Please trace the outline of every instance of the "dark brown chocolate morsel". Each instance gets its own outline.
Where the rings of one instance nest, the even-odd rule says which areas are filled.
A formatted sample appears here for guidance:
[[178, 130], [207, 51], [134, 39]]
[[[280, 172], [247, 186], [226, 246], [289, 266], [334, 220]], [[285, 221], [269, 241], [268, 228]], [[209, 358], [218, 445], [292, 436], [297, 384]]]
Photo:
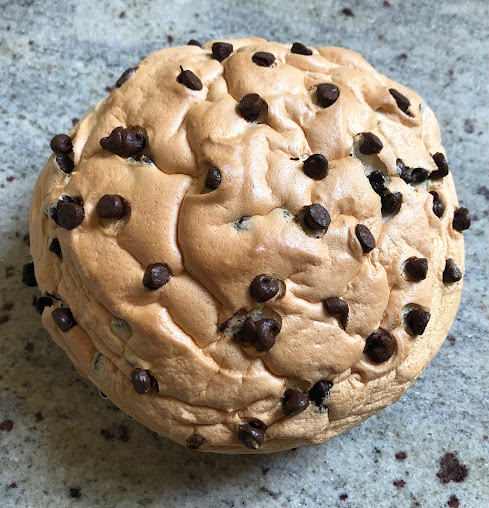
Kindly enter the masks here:
[[422, 168], [419, 167], [417, 168], [412, 169], [411, 174], [411, 183], [413, 184], [417, 184], [421, 183], [425, 181], [429, 178], [429, 174], [428, 171]]
[[101, 218], [108, 219], [120, 219], [126, 214], [127, 210], [127, 202], [122, 196], [118, 195], [110, 194], [105, 194], [99, 201], [96, 208], [97, 215]]
[[58, 308], [52, 311], [52, 316], [55, 323], [62, 332], [67, 332], [77, 324], [70, 309], [68, 308]]
[[462, 207], [456, 210], [455, 210], [453, 219], [452, 223], [453, 229], [457, 230], [457, 231], [461, 232], [468, 229], [471, 224], [471, 220], [469, 211], [466, 207]]
[[331, 222], [331, 218], [329, 212], [321, 204], [315, 203], [310, 205], [305, 208], [304, 219], [306, 226], [315, 231], [323, 230], [327, 231], [328, 228]]
[[191, 70], [183, 70], [182, 70], [178, 77], [177, 76], [177, 81], [185, 86], [189, 89], [193, 90], [198, 91], [202, 90], [203, 86], [202, 82], [199, 77], [194, 74]]
[[320, 180], [326, 177], [328, 172], [328, 160], [321, 154], [313, 154], [304, 161], [303, 168], [304, 173], [309, 177], [315, 180]]
[[294, 42], [291, 48], [291, 53], [296, 54], [307, 56], [309, 56], [313, 54], [312, 49], [308, 48], [303, 44], [299, 42]]
[[383, 149], [383, 144], [381, 140], [374, 134], [369, 132], [363, 134], [363, 141], [359, 149], [362, 154], [367, 155], [371, 155], [379, 153]]
[[395, 100], [399, 109], [406, 114], [408, 114], [408, 109], [410, 106], [410, 100], [398, 91], [392, 88], [389, 91], [391, 95]]
[[159, 289], [170, 281], [171, 277], [171, 272], [169, 267], [167, 264], [159, 263], [155, 263], [148, 266], [144, 274], [143, 279], [143, 283], [146, 289], [153, 290]]
[[194, 39], [190, 39], [187, 44], [188, 45], [196, 46], [200, 47], [202, 46], [201, 44], [198, 40]]
[[329, 107], [336, 102], [339, 96], [339, 89], [334, 85], [330, 83], [324, 83], [318, 85], [316, 91], [316, 97], [319, 103], [325, 108]]
[[42, 315], [46, 307], [51, 307], [53, 303], [51, 298], [43, 296], [33, 301], [33, 305], [38, 313]]
[[269, 67], [273, 64], [275, 60], [275, 56], [271, 53], [267, 52], [257, 52], [252, 55], [252, 60], [256, 65], [264, 67]]
[[410, 173], [409, 174], [408, 169], [401, 160], [397, 160], [396, 166], [399, 176], [404, 182], [408, 184], [412, 182], [412, 177]]
[[333, 385], [333, 383], [329, 381], [325, 380], [321, 380], [316, 383], [313, 386], [309, 391], [309, 396], [310, 400], [314, 402], [320, 409], [325, 409], [325, 402], [329, 396]]
[[132, 371], [131, 376], [132, 383], [135, 390], [139, 395], [143, 395], [147, 393], [151, 390], [152, 382], [151, 377], [149, 371], [141, 368], [137, 368]]
[[309, 398], [307, 394], [299, 390], [289, 388], [285, 390], [282, 400], [282, 408], [284, 415], [289, 416], [294, 416], [300, 413], [306, 409], [309, 405]]
[[32, 262], [25, 264], [22, 269], [22, 281], [26, 286], [31, 287], [36, 287], [37, 285], [37, 281], [36, 281], [34, 264], [35, 263]]
[[383, 173], [382, 171], [376, 170], [368, 175], [368, 178], [372, 188], [375, 192], [381, 196], [385, 193], [387, 187], [388, 181], [387, 177]]
[[380, 330], [373, 333], [366, 339], [366, 344], [364, 350], [364, 352], [373, 363], [383, 363], [390, 359], [394, 353], [395, 349], [395, 342], [391, 335], [386, 330]]
[[58, 258], [62, 259], [62, 250], [58, 239], [56, 238], [54, 238], [51, 242], [50, 247], [49, 245], [49, 250], [57, 255]]
[[56, 153], [55, 158], [56, 162], [60, 170], [67, 174], [71, 174], [75, 166], [73, 161], [67, 154], [63, 153]]
[[221, 42], [215, 42], [212, 46], [212, 53], [214, 58], [220, 62], [221, 62], [225, 59], [230, 56], [233, 51], [233, 45], [229, 43]]
[[346, 301], [340, 298], [336, 297], [332, 297], [323, 301], [324, 306], [327, 312], [331, 315], [337, 317], [344, 328], [346, 328], [347, 319], [349, 314], [349, 306]]
[[144, 135], [140, 132], [138, 128], [134, 127], [125, 128], [121, 126], [114, 129], [109, 136], [105, 137], [100, 140], [100, 144], [103, 149], [111, 152], [123, 158], [133, 157], [140, 153], [146, 146], [146, 141]]
[[215, 166], [212, 163], [209, 167], [205, 182], [205, 187], [210, 190], [216, 190], [220, 186], [222, 178], [220, 170]]
[[381, 196], [381, 203], [382, 213], [386, 214], [390, 214], [395, 212], [401, 204], [402, 200], [402, 195], [399, 191], [391, 194], [387, 193]]
[[429, 312], [420, 309], [411, 310], [407, 315], [406, 320], [409, 327], [415, 335], [422, 335], [426, 328], [431, 317]]
[[202, 436], [196, 433], [195, 433], [193, 434], [187, 438], [186, 442], [186, 446], [190, 449], [197, 449], [201, 447], [204, 443], [206, 439]]
[[116, 83], [116, 88], [120, 88], [123, 84], [135, 74], [138, 68], [138, 66], [134, 67], [132, 67], [125, 70]]
[[253, 299], [258, 302], [264, 302], [269, 300], [276, 296], [280, 288], [278, 280], [268, 275], [264, 274], [260, 274], [254, 278], [250, 285], [250, 294]]
[[434, 171], [429, 175], [431, 180], [438, 180], [443, 178], [448, 175], [449, 171], [448, 165], [445, 157], [443, 153], [439, 152], [433, 155], [433, 159], [438, 169]]
[[445, 207], [444, 203], [437, 192], [435, 191], [430, 191], [430, 193], [433, 197], [433, 203], [432, 208], [433, 212], [437, 217], [441, 218], [443, 215], [445, 211]]
[[358, 240], [362, 248], [362, 252], [366, 254], [370, 252], [374, 249], [376, 244], [375, 239], [369, 229], [365, 226], [361, 224], [358, 224], [355, 229], [355, 233]]
[[424, 258], [411, 257], [406, 260], [405, 265], [405, 269], [407, 273], [413, 280], [420, 281], [426, 279], [427, 274], [428, 270], [428, 259]]
[[244, 96], [240, 101], [238, 105], [239, 111], [243, 118], [249, 121], [255, 121], [259, 116], [262, 110], [267, 107], [266, 102], [257, 94], [253, 93]]
[[241, 443], [245, 446], [250, 449], [256, 449], [260, 448], [263, 444], [265, 439], [265, 433], [268, 427], [265, 423], [258, 419], [251, 419], [248, 423], [244, 424], [238, 426], [238, 438]]
[[71, 152], [73, 148], [72, 141], [68, 135], [64, 134], [58, 134], [53, 137], [50, 143], [51, 150], [58, 154], [67, 154]]
[[74, 202], [58, 201], [57, 210], [57, 221], [58, 225], [67, 230], [71, 230], [79, 226], [82, 222], [85, 216], [85, 212], [83, 206]]
[[443, 272], [443, 283], [454, 283], [460, 281], [462, 278], [462, 272], [455, 262], [452, 258], [448, 258]]
[[256, 333], [255, 348], [259, 351], [267, 351], [272, 348], [281, 329], [281, 326], [279, 322], [273, 319], [263, 319], [255, 322]]
[[235, 340], [246, 345], [252, 345], [256, 340], [256, 325], [252, 318], [247, 317], [239, 331], [236, 332], [233, 337]]

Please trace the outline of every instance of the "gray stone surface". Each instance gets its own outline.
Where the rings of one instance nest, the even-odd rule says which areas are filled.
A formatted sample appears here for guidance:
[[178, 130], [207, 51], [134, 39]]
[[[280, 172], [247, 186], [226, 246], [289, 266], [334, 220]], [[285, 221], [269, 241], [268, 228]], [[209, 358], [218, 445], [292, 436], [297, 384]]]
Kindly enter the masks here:
[[[427, 2], [379, 1], [243, 1], [239, 2], [119, 0], [0, 1], [0, 421], [13, 420], [13, 429], [4, 423], [0, 432], [0, 507], [149, 507], [174, 506], [447, 507], [487, 507], [489, 502], [488, 457], [488, 246], [489, 185], [488, 176], [488, 4], [482, 0]], [[473, 211], [473, 226], [466, 234], [467, 269], [462, 305], [448, 341], [420, 379], [399, 403], [327, 444], [266, 456], [229, 457], [194, 453], [155, 435], [123, 414], [76, 373], [64, 353], [49, 339], [30, 303], [35, 291], [19, 284], [22, 265], [28, 261], [28, 203], [35, 179], [48, 156], [51, 135], [69, 130], [73, 117], [81, 117], [111, 86], [124, 69], [152, 51], [196, 37], [203, 41], [221, 36], [238, 37], [252, 34], [284, 42], [299, 40], [314, 45], [342, 45], [361, 52], [380, 71], [420, 92], [437, 114], [461, 202]], [[469, 471], [463, 482], [442, 483], [437, 476], [441, 457], [452, 452]], [[406, 460], [396, 460], [395, 453], [406, 451]]]

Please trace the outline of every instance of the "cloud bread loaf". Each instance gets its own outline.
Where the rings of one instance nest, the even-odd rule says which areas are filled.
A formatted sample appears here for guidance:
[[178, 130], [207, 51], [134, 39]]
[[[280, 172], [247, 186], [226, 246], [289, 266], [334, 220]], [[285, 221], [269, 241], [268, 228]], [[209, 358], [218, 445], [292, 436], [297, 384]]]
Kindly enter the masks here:
[[335, 47], [311, 48], [299, 43], [286, 45], [253, 38], [189, 44], [156, 52], [122, 74], [111, 94], [96, 105], [67, 135], [58, 135], [50, 142], [53, 153], [37, 181], [32, 200], [30, 226], [33, 271], [43, 295], [36, 303], [44, 325], [78, 368], [121, 409], [157, 433], [200, 451], [235, 453], [271, 452], [328, 440], [398, 400], [436, 354], [453, 321], [460, 299], [464, 266], [463, 231], [471, 224], [467, 209], [459, 208], [435, 116], [417, 93], [381, 75], [355, 52]]

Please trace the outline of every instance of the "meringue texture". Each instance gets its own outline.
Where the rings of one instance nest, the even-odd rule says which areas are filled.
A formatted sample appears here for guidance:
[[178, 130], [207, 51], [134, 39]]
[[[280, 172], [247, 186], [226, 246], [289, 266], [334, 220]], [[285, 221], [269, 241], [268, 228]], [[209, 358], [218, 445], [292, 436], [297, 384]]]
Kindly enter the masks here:
[[50, 304], [41, 308], [43, 323], [83, 376], [88, 378], [122, 410], [156, 432], [200, 452], [263, 453], [325, 442], [398, 400], [435, 356], [452, 324], [460, 300], [464, 262], [463, 231], [471, 224], [468, 210], [459, 207], [435, 116], [418, 94], [378, 73], [355, 52], [335, 47], [314, 48], [300, 44], [279, 44], [251, 38], [192, 44], [158, 51], [124, 73], [109, 96], [98, 103], [68, 135], [52, 141], [53, 153], [37, 181], [32, 200], [30, 220], [31, 249], [37, 283]]

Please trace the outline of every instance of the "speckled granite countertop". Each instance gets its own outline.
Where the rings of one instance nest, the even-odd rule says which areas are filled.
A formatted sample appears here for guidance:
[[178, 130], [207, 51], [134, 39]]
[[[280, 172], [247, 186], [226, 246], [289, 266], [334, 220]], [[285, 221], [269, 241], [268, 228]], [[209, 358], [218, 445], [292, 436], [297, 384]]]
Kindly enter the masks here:
[[[0, 0], [0, 220], [2, 235], [0, 251], [0, 507], [56, 507], [265, 506], [388, 507], [487, 507], [489, 502], [488, 455], [488, 307], [488, 243], [489, 188], [488, 173], [488, 4], [482, 1], [405, 2], [397, 1], [241, 1], [239, 5], [181, 0], [162, 2], [140, 0], [132, 2], [89, 0], [69, 1]], [[160, 437], [128, 418], [78, 375], [65, 355], [50, 339], [30, 303], [35, 291], [20, 284], [21, 267], [29, 260], [28, 204], [35, 179], [50, 153], [49, 142], [53, 134], [65, 131], [104, 95], [123, 70], [154, 50], [195, 37], [203, 41], [221, 36], [238, 37], [252, 34], [283, 42], [301, 41], [315, 45], [341, 45], [358, 51], [380, 71], [418, 91], [436, 112], [461, 203], [471, 209], [474, 223], [466, 235], [467, 270], [461, 307], [452, 331], [437, 357], [411, 390], [396, 404], [327, 444], [266, 456], [223, 456], [198, 454]]]

